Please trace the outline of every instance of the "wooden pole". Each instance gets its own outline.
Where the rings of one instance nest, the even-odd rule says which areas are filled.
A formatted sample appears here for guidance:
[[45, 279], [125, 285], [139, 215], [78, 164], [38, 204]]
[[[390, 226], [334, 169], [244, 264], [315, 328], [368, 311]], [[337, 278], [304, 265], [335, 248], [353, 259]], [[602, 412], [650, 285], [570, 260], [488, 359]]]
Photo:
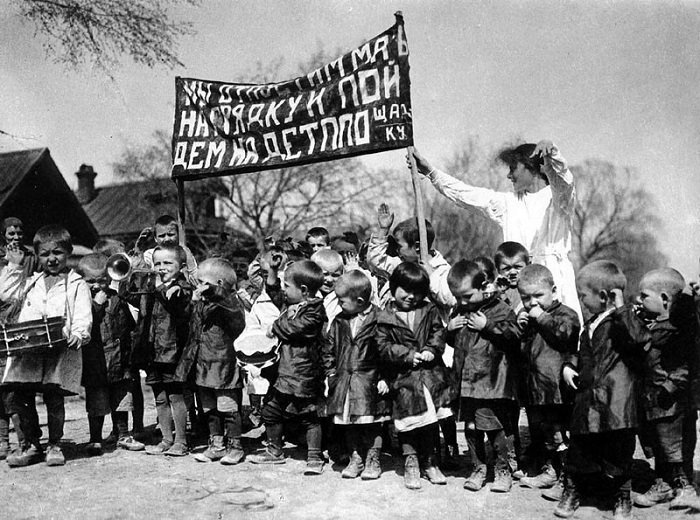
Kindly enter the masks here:
[[427, 243], [427, 234], [425, 220], [424, 203], [420, 175], [418, 172], [413, 152], [413, 146], [409, 146], [407, 150], [410, 162], [411, 176], [415, 199], [415, 212], [418, 223], [420, 259], [424, 262], [428, 262], [430, 258]]
[[185, 207], [184, 180], [180, 178], [175, 180], [177, 189], [178, 214], [177, 217], [178, 221], [179, 237], [180, 246], [185, 247], [186, 245], [186, 235], [185, 220], [186, 216]]

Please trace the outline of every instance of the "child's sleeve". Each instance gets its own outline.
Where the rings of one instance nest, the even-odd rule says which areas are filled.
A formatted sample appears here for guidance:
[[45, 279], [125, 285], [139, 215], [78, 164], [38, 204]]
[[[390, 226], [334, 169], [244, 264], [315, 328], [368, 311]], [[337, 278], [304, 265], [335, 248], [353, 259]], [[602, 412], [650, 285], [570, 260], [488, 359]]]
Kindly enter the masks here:
[[430, 287], [431, 295], [436, 304], [448, 308], [456, 305], [456, 301], [449, 288], [447, 281], [448, 274], [450, 270], [449, 264], [444, 264], [434, 270], [430, 277]]
[[505, 209], [505, 194], [486, 188], [475, 187], [467, 184], [441, 171], [436, 169], [429, 176], [434, 187], [443, 195], [461, 207], [472, 210], [477, 209], [485, 216], [493, 220], [497, 223], [502, 226]]
[[518, 326], [516, 317], [513, 311], [509, 308], [504, 308], [504, 310], [499, 312], [488, 318], [487, 324], [481, 332], [481, 335], [488, 340], [497, 348], [506, 352], [520, 352], [520, 343], [522, 332]]
[[308, 340], [313, 340], [323, 331], [325, 320], [325, 313], [321, 306], [321, 313], [310, 309], [306, 309], [301, 312], [297, 312], [292, 318], [288, 312], [283, 312], [277, 320], [273, 323], [272, 330], [273, 334], [282, 341], [286, 342]]
[[563, 353], [576, 352], [578, 344], [578, 339], [580, 331], [580, 322], [577, 315], [574, 311], [563, 313], [551, 314], [545, 311], [534, 321], [534, 326], [551, 348]]
[[230, 337], [234, 340], [242, 333], [245, 328], [245, 314], [242, 303], [240, 301], [237, 295], [232, 295], [218, 306], [220, 314], [220, 319], [222, 327]]
[[612, 348], [623, 354], [641, 354], [646, 351], [651, 340], [651, 334], [643, 321], [638, 317], [634, 311], [634, 307], [629, 303], [613, 311], [612, 317], [613, 321], [610, 334], [612, 342]]
[[419, 350], [424, 351], [429, 351], [437, 358], [441, 357], [445, 349], [445, 334], [446, 330], [438, 312], [437, 308], [433, 306], [430, 311], [429, 319], [430, 319], [429, 328], [429, 334], [425, 345]]
[[380, 358], [386, 363], [398, 368], [409, 368], [413, 366], [414, 355], [417, 353], [417, 349], [409, 347], [405, 345], [392, 342], [391, 331], [389, 327], [378, 323], [376, 335]]
[[553, 204], [562, 211], [567, 214], [572, 213], [575, 203], [574, 177], [568, 168], [566, 161], [555, 145], [551, 155], [545, 157], [544, 161], [543, 170], [549, 182], [551, 188]]
[[322, 352], [322, 360], [325, 376], [331, 378], [336, 374], [336, 344], [338, 340], [338, 320], [333, 320], [327, 333], [323, 335]]
[[388, 236], [372, 233], [368, 244], [367, 255], [366, 259], [371, 271], [377, 274], [388, 278], [401, 261], [398, 257], [392, 257], [387, 254], [388, 248]]
[[78, 280], [76, 283], [75, 300], [73, 306], [73, 311], [71, 316], [70, 331], [71, 335], [81, 338], [81, 345], [84, 345], [90, 341], [90, 336], [92, 325], [92, 300], [90, 290], [87, 284], [82, 280]]

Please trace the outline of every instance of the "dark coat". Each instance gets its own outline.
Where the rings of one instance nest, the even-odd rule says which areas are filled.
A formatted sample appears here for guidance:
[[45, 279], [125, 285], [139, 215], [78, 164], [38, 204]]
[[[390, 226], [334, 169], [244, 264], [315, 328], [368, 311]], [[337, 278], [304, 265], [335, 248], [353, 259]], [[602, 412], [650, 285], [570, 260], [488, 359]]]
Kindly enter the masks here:
[[520, 344], [519, 331], [515, 314], [509, 306], [495, 297], [479, 309], [488, 319], [486, 327], [481, 331], [472, 330], [467, 327], [448, 333], [448, 342], [455, 348], [453, 368], [455, 376], [461, 380], [460, 391], [461, 396], [478, 399], [517, 399], [517, 366], [514, 361], [517, 357]]
[[535, 320], [530, 320], [523, 333], [521, 346], [524, 363], [523, 375], [526, 389], [524, 404], [531, 405], [567, 404], [573, 402], [573, 392], [561, 379], [562, 367], [570, 355], [576, 355], [581, 325], [578, 316], [574, 310], [556, 301], [550, 308]]
[[322, 299], [315, 298], [286, 309], [274, 323], [272, 327], [272, 332], [280, 341], [280, 354], [277, 378], [273, 385], [276, 390], [282, 393], [304, 398], [321, 397], [323, 388], [324, 376], [321, 351], [323, 347], [323, 332], [327, 319]]
[[697, 319], [691, 297], [682, 294], [674, 303], [674, 307], [668, 320], [651, 322], [648, 326], [651, 335], [651, 339], [644, 361], [644, 373], [642, 393], [642, 404], [646, 419], [651, 420], [675, 416], [686, 411], [690, 403], [689, 380], [689, 373], [692, 366], [697, 328]]
[[[448, 382], [442, 355], [444, 351], [444, 328], [438, 308], [432, 303], [424, 301], [415, 309], [415, 333], [396, 314], [394, 305], [390, 302], [385, 309], [377, 315], [377, 340], [381, 358], [385, 364], [392, 401], [392, 418], [398, 419], [421, 414], [427, 411], [423, 387], [427, 387], [436, 408], [448, 406], [454, 397], [452, 389]], [[414, 354], [426, 351], [431, 352], [434, 356], [434, 361], [413, 367]]]
[[690, 380], [691, 396], [691, 404], [696, 410], [700, 409], [700, 295], [696, 294], [694, 298], [695, 314], [695, 325], [696, 329], [691, 360]]
[[[147, 346], [148, 350], [147, 358], [148, 363], [169, 364], [177, 364], [188, 338], [189, 331], [190, 305], [192, 290], [182, 274], [169, 288], [162, 285], [155, 289], [153, 306], [151, 312], [148, 342]], [[165, 296], [168, 289], [175, 285], [180, 286], [180, 291], [169, 300]]]
[[650, 335], [643, 323], [637, 318], [632, 307], [627, 305], [606, 316], [596, 328], [591, 339], [588, 331], [592, 320], [586, 323], [581, 335], [580, 348], [578, 354], [571, 355], [568, 362], [579, 372], [579, 382], [575, 397], [570, 429], [573, 434], [589, 434], [638, 427], [638, 395], [645, 344], [650, 340]]
[[214, 302], [201, 300], [192, 305], [189, 338], [180, 358], [175, 375], [176, 380], [182, 382], [191, 381], [198, 386], [216, 389], [227, 389], [242, 388], [243, 383], [236, 357], [236, 353], [233, 343], [245, 328], [245, 315], [241, 304], [234, 293], [222, 300]]
[[97, 387], [119, 382], [132, 376], [131, 349], [131, 336], [135, 323], [126, 301], [114, 292], [110, 291], [107, 301], [101, 306], [92, 301], [92, 313], [93, 319], [90, 342], [81, 348], [83, 364], [83, 368], [81, 384], [86, 387]]
[[341, 314], [336, 317], [331, 324], [325, 340], [324, 355], [324, 367], [328, 376], [329, 394], [326, 404], [328, 415], [343, 414], [345, 399], [349, 396], [349, 413], [353, 416], [372, 415], [377, 416], [388, 415], [390, 407], [385, 399], [378, 395], [377, 384], [381, 378], [379, 352], [376, 335], [378, 308], [373, 306], [355, 336], [351, 335], [351, 317]]

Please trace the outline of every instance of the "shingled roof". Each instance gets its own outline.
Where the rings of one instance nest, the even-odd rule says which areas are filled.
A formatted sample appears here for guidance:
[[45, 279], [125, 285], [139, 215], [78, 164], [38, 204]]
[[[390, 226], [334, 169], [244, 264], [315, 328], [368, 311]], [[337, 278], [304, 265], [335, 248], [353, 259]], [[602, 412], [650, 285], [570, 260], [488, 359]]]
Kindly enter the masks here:
[[23, 177], [28, 174], [44, 155], [49, 153], [48, 148], [33, 149], [16, 151], [0, 154], [0, 207], [6, 201], [13, 191], [20, 183]]

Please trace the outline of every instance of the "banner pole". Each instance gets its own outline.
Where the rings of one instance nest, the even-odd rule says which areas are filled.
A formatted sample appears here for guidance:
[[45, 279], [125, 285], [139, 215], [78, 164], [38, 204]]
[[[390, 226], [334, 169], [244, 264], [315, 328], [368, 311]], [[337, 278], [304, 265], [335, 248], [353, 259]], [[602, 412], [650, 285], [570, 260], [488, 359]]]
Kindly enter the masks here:
[[424, 262], [429, 262], [429, 254], [427, 242], [427, 233], [425, 220], [424, 203], [420, 175], [418, 172], [413, 152], [413, 146], [408, 146], [407, 150], [410, 162], [411, 176], [415, 199], [415, 212], [418, 223], [420, 259]]
[[185, 208], [184, 180], [179, 177], [176, 181], [177, 192], [178, 214], [177, 214], [179, 233], [179, 238], [180, 246], [185, 247], [186, 245], [186, 240], [185, 217], [186, 217]]

